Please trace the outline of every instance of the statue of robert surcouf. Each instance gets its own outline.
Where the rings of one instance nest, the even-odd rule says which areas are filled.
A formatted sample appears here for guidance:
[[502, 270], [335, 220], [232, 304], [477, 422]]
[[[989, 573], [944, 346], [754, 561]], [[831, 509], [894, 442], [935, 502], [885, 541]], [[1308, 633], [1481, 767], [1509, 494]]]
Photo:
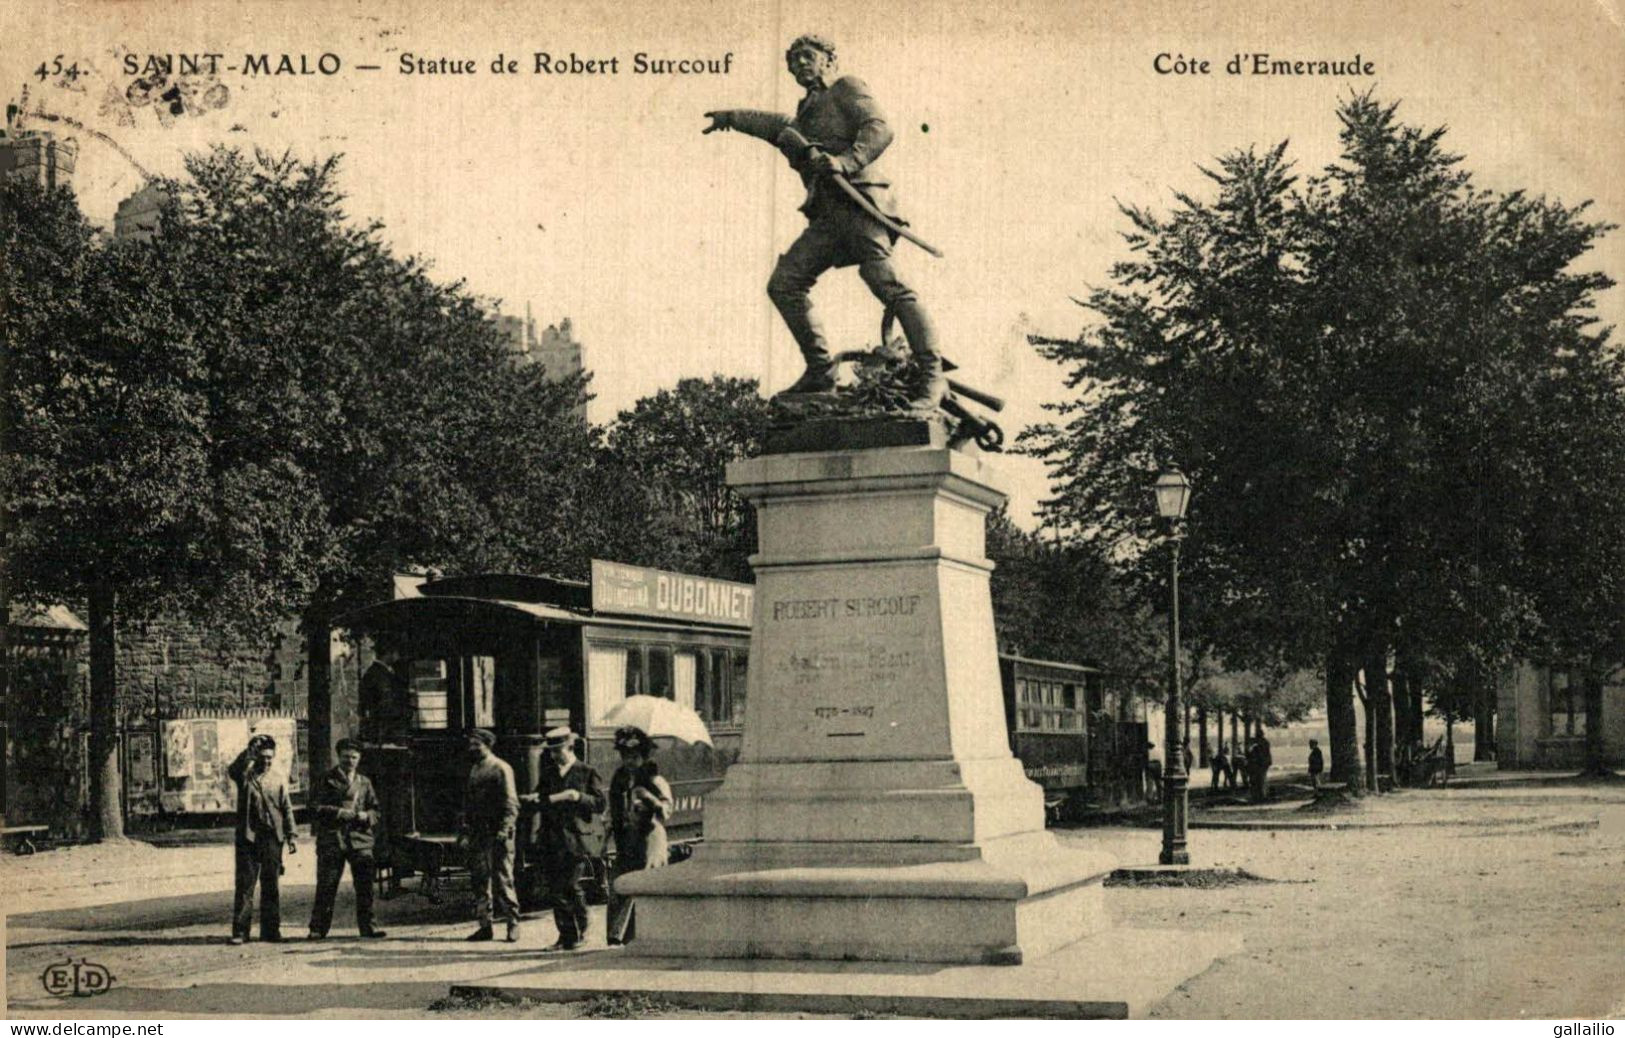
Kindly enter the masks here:
[[834, 359], [810, 303], [810, 290], [820, 275], [832, 267], [857, 266], [863, 280], [901, 326], [913, 356], [917, 382], [910, 390], [910, 408], [930, 412], [941, 401], [947, 385], [933, 327], [914, 291], [898, 277], [890, 257], [898, 236], [907, 238], [938, 256], [939, 252], [907, 230], [890, 194], [890, 181], [875, 165], [894, 137], [865, 83], [854, 76], [835, 77], [836, 46], [819, 36], [797, 37], [785, 54], [789, 71], [806, 91], [793, 119], [774, 113], [745, 110], [722, 110], [705, 113], [711, 122], [703, 133], [732, 129], [772, 143], [785, 154], [808, 187], [802, 208], [810, 224], [777, 263], [766, 289], [803, 354], [807, 369], [787, 394], [826, 393], [834, 389]]

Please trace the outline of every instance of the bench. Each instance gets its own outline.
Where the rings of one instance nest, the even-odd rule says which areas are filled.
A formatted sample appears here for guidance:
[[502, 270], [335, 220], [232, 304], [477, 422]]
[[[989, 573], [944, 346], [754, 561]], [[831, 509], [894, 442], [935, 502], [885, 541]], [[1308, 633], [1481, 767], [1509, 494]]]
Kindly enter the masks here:
[[18, 854], [31, 855], [37, 852], [38, 848], [34, 842], [36, 838], [43, 840], [49, 836], [49, 825], [24, 825], [22, 826], [7, 826], [0, 830], [0, 837], [7, 848]]

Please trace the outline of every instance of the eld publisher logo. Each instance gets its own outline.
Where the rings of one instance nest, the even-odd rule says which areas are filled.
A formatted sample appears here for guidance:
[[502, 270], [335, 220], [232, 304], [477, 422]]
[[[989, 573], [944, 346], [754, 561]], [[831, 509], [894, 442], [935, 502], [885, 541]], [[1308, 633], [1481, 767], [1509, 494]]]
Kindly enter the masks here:
[[45, 967], [41, 975], [42, 985], [48, 994], [59, 997], [85, 997], [104, 993], [110, 990], [114, 977], [106, 967], [83, 959], [75, 961], [71, 959]]

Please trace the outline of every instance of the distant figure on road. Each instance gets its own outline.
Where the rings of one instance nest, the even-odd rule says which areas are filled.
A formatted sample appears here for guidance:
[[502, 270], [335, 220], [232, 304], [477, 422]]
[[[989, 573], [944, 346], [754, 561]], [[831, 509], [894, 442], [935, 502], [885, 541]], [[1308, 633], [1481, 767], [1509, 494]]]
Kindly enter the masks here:
[[507, 923], [506, 940], [516, 942], [518, 935], [519, 907], [514, 882], [515, 835], [519, 804], [512, 767], [493, 753], [495, 734], [485, 729], [474, 729], [469, 735], [466, 746], [471, 765], [465, 788], [461, 840], [466, 849], [479, 926], [466, 940], [477, 942], [494, 940], [493, 911]]
[[1191, 775], [1195, 761], [1195, 757], [1192, 750], [1189, 738], [1184, 740], [1182, 748], [1184, 769], [1187, 776]]
[[1308, 770], [1312, 788], [1318, 790], [1320, 783], [1320, 777], [1324, 769], [1324, 757], [1317, 740], [1311, 739], [1309, 744], [1310, 748], [1308, 759]]
[[[1227, 776], [1230, 768], [1229, 760], [1221, 743], [1210, 760], [1211, 774], [1211, 789], [1218, 790], [1221, 786], [1221, 779]], [[1233, 777], [1230, 781], [1233, 787]]]
[[256, 884], [260, 887], [260, 940], [270, 942], [280, 941], [280, 878], [284, 846], [289, 854], [297, 853], [293, 807], [283, 778], [270, 770], [276, 754], [275, 739], [262, 733], [251, 738], [247, 748], [229, 765], [228, 774], [238, 787], [234, 857], [235, 887], [231, 944], [240, 945], [249, 939], [253, 918], [253, 901]]
[[327, 936], [332, 920], [335, 900], [346, 865], [350, 867], [358, 928], [362, 938], [382, 938], [386, 934], [373, 926], [373, 904], [375, 871], [373, 855], [377, 828], [381, 818], [379, 802], [370, 780], [358, 771], [363, 749], [357, 740], [346, 738], [335, 744], [337, 763], [313, 791], [314, 811], [312, 826], [316, 841], [317, 865], [317, 888], [309, 928], [309, 939], [320, 940]]
[[1145, 769], [1147, 799], [1160, 799], [1162, 794], [1163, 774], [1163, 766], [1161, 758], [1152, 755], [1157, 744], [1147, 742], [1146, 746], [1147, 758]]
[[1268, 796], [1268, 784], [1267, 775], [1272, 763], [1271, 748], [1267, 738], [1261, 731], [1249, 752], [1249, 770], [1252, 789], [1252, 799], [1256, 802], [1265, 802]]
[[666, 865], [669, 852], [665, 823], [673, 808], [673, 793], [651, 758], [655, 743], [641, 728], [626, 726], [615, 731], [614, 745], [623, 762], [611, 779], [609, 794], [611, 829], [615, 843], [615, 862], [611, 877], [607, 941], [612, 945], [622, 944], [634, 937], [634, 907], [632, 899], [616, 894], [613, 880], [627, 873]]

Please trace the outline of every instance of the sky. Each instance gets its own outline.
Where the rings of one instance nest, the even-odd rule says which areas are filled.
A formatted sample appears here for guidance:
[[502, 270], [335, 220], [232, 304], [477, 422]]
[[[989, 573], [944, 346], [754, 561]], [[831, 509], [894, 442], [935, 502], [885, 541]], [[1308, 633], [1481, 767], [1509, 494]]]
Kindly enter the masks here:
[[[185, 153], [221, 143], [314, 157], [340, 151], [349, 213], [382, 222], [395, 249], [431, 259], [436, 274], [546, 324], [570, 317], [594, 375], [589, 418], [600, 423], [682, 376], [747, 375], [776, 392], [799, 374], [800, 357], [763, 291], [775, 259], [802, 229], [800, 181], [770, 146], [736, 134], [701, 135], [706, 111], [730, 106], [792, 112], [800, 91], [783, 67], [784, 46], [808, 30], [837, 42], [840, 71], [865, 78], [897, 135], [885, 159], [904, 214], [946, 257], [898, 244], [898, 267], [919, 293], [964, 381], [1010, 401], [1001, 419], [1011, 437], [1067, 392], [1059, 370], [1034, 353], [1028, 335], [1076, 336], [1089, 317], [1073, 300], [1106, 281], [1111, 262], [1124, 255], [1118, 202], [1161, 209], [1206, 183], [1197, 166], [1229, 150], [1290, 139], [1289, 153], [1307, 175], [1335, 157], [1338, 99], [1371, 87], [1412, 123], [1449, 126], [1448, 142], [1486, 188], [1523, 188], [1571, 203], [1594, 198], [1597, 217], [1625, 224], [1625, 21], [1617, 2], [1484, 3], [1478, 2], [1217, 3], [974, 2], [591, 2], [426, 4], [148, 1], [11, 4], [0, 15], [0, 86], [25, 108], [24, 127], [53, 129], [80, 139], [75, 185], [88, 216], [105, 224], [147, 172], [179, 174]], [[159, 105], [130, 105], [128, 58], [218, 52], [216, 78], [194, 77], [196, 112], [161, 118]], [[813, 295], [838, 350], [875, 342], [880, 310], [851, 269], [827, 273]], [[1370, 76], [1231, 76], [1223, 68], [1234, 54], [1371, 63]], [[1047, 485], [1039, 463], [1012, 455], [1000, 461], [1015, 517], [1026, 526]], [[637, 75], [632, 60], [640, 51], [653, 58], [728, 59], [727, 74]], [[336, 75], [247, 75], [247, 54], [314, 67], [325, 53], [342, 63]], [[561, 60], [619, 58], [617, 74], [533, 74], [537, 51]], [[406, 56], [474, 61], [473, 75], [400, 73]], [[1625, 268], [1625, 233], [1615, 232], [1588, 263], [1619, 276]], [[1158, 74], [1158, 54], [1209, 61], [1209, 74]], [[1610, 290], [1599, 311], [1610, 324], [1625, 316], [1625, 292]], [[516, 73], [490, 71], [498, 54], [518, 62]], [[82, 74], [70, 80], [53, 73], [56, 57]]]

